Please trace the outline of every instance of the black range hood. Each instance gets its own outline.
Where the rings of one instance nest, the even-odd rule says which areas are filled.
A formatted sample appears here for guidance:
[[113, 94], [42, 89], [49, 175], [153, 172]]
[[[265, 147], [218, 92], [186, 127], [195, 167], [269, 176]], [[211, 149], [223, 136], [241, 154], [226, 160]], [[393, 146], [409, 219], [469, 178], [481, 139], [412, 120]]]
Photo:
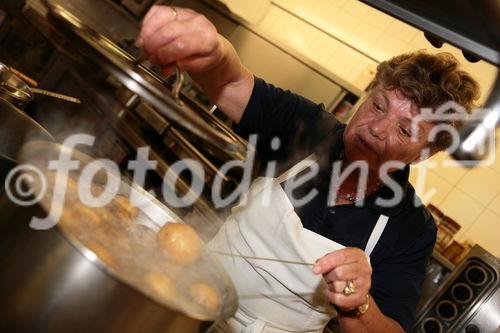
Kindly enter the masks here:
[[467, 53], [472, 54], [495, 65], [500, 67], [500, 0], [456, 0], [452, 1], [446, 0], [361, 0], [369, 5], [437, 37], [461, 49]]

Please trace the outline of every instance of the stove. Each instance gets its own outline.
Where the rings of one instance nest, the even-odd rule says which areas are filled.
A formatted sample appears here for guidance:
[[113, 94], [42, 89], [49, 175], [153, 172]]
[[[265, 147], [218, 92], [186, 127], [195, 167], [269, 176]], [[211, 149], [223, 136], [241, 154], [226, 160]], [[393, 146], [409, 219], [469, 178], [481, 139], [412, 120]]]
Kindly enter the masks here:
[[494, 256], [476, 244], [471, 250], [462, 263], [453, 271], [445, 284], [441, 286], [435, 295], [425, 304], [417, 315], [417, 320], [412, 332], [419, 333], [442, 333], [446, 332], [469, 333], [495, 333], [500, 329], [500, 259]]

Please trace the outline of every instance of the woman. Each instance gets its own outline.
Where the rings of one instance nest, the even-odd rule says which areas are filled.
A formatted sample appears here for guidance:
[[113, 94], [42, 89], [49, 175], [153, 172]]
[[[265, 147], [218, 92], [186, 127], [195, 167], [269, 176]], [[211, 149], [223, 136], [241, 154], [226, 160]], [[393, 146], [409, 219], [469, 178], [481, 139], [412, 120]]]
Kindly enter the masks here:
[[241, 63], [233, 48], [205, 17], [188, 9], [154, 6], [146, 16], [137, 41], [152, 62], [161, 65], [167, 75], [175, 64], [187, 71], [202, 88], [211, 101], [235, 123], [237, 132], [243, 136], [258, 133], [257, 149], [262, 158], [278, 162], [278, 170], [293, 167], [276, 178], [258, 178], [210, 245], [216, 250], [263, 258], [281, 258], [283, 262], [220, 257], [238, 289], [240, 306], [235, 316], [218, 327], [223, 332], [320, 332], [329, 319], [337, 315], [342, 332], [399, 332], [410, 329], [425, 272], [426, 261], [432, 252], [436, 235], [434, 221], [426, 209], [419, 205], [413, 189], [408, 183], [409, 166], [447, 147], [451, 143], [448, 133], [439, 133], [433, 141], [428, 140], [438, 122], [418, 118], [422, 107], [435, 108], [451, 99], [469, 110], [478, 95], [478, 86], [469, 75], [457, 69], [457, 62], [450, 54], [433, 55], [422, 53], [403, 55], [381, 63], [369, 95], [346, 128], [319, 106], [302, 97], [275, 87], [255, 77]]

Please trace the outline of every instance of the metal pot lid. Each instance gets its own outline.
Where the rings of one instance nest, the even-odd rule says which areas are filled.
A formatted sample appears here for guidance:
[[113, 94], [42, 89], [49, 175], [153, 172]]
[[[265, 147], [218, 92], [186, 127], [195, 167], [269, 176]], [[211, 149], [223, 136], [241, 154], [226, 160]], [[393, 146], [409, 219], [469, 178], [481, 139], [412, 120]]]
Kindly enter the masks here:
[[[20, 155], [22, 162], [37, 168], [45, 177], [47, 191], [42, 191], [43, 187], [41, 181], [34, 181], [29, 184], [36, 198], [41, 192], [40, 204], [47, 214], [61, 206], [62, 214], [57, 226], [69, 242], [74, 246], [88, 259], [116, 279], [136, 289], [165, 307], [178, 311], [196, 319], [214, 321], [232, 316], [237, 308], [237, 296], [234, 285], [222, 266], [200, 239], [195, 254], [189, 261], [161, 245], [158, 236], [159, 230], [168, 223], [184, 223], [178, 216], [141, 188], [134, 184], [130, 185], [121, 180], [120, 174], [106, 172], [102, 169], [90, 176], [86, 175], [87, 166], [98, 162], [82, 153], [54, 143], [42, 142], [31, 142], [24, 146]], [[79, 164], [78, 170], [70, 170], [67, 177], [49, 168], [49, 164], [59, 160], [60, 154], [67, 154]], [[91, 191], [93, 196], [111, 195], [108, 204], [91, 207], [81, 199], [84, 195], [82, 191]], [[214, 302], [208, 304], [204, 298], [200, 299], [200, 286], [202, 292], [206, 291], [215, 298]], [[112, 180], [118, 181], [117, 192], [106, 190], [106, 184]], [[140, 197], [140, 203], [133, 206], [129, 200], [132, 193]]]
[[148, 68], [137, 63], [136, 59], [119, 47], [106, 37], [96, 32], [61, 5], [49, 0], [44, 0], [45, 5], [49, 8], [49, 17], [54, 18], [56, 23], [63, 28], [63, 32], [70, 35], [72, 42], [78, 42], [90, 60], [94, 62], [116, 78], [130, 90], [152, 104], [161, 114], [177, 123], [216, 148], [221, 149], [231, 155], [241, 156], [246, 148], [241, 141], [216, 130], [199, 117], [194, 111], [176, 100], [171, 93], [161, 82], [156, 74], [152, 73]]

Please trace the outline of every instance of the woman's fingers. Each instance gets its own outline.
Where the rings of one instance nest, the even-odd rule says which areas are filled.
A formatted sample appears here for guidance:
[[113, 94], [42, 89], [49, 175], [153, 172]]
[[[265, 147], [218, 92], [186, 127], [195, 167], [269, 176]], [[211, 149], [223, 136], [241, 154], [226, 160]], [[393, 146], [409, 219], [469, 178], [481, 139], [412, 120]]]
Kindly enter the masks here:
[[327, 273], [323, 275], [327, 282], [336, 281], [340, 281], [353, 280], [360, 277], [367, 276], [371, 275], [371, 272], [369, 268], [365, 266], [358, 263], [352, 263], [348, 264], [344, 264], [336, 267]]
[[350, 310], [355, 309], [365, 304], [367, 292], [363, 293], [352, 294], [347, 296], [340, 293], [335, 293], [327, 289], [325, 291], [325, 296], [330, 303], [335, 305], [341, 308], [346, 310]]
[[154, 5], [148, 12], [144, 18], [141, 24], [141, 29], [138, 36], [136, 40], [136, 46], [138, 47], [142, 47], [144, 43], [145, 38], [151, 34], [151, 30], [152, 28], [148, 23], [152, 20], [150, 19], [156, 15], [158, 11], [162, 10], [162, 6]]
[[189, 35], [196, 29], [190, 21], [172, 21], [165, 23], [162, 27], [149, 37], [144, 40], [143, 48], [146, 53], [150, 54], [154, 54], [162, 47], [169, 44], [174, 40], [184, 35]]
[[178, 62], [182, 64], [182, 60], [185, 60], [184, 63], [188, 64], [190, 59], [196, 57], [200, 58], [209, 57], [213, 52], [214, 45], [202, 35], [198, 33], [194, 33], [189, 35], [183, 35], [160, 48], [156, 53], [157, 63], [166, 65]]
[[144, 17], [141, 23], [141, 28], [148, 23], [151, 17], [162, 7], [158, 5], [153, 5], [148, 11]]
[[195, 17], [200, 14], [188, 9], [175, 7], [161, 6], [153, 6], [150, 10], [146, 15], [142, 23], [141, 30], [137, 39], [137, 46], [141, 47], [145, 41], [155, 34], [157, 31], [170, 22], [175, 21], [181, 21]]
[[[163, 47], [174, 41], [186, 36], [195, 39], [200, 46], [200, 53], [206, 52], [206, 50], [201, 48], [211, 47], [215, 48], [219, 42], [217, 32], [213, 26], [202, 16], [198, 16], [182, 21], [171, 21], [165, 24], [158, 30], [148, 38], [145, 40], [143, 48], [147, 54], [155, 54]], [[182, 44], [186, 44], [183, 41]]]
[[[343, 293], [347, 283], [347, 281], [331, 281], [333, 282], [328, 283], [328, 290], [335, 293]], [[356, 292], [365, 289], [365, 284], [359, 279], [360, 280], [351, 280], [354, 284], [356, 291]]]
[[314, 274], [324, 274], [342, 265], [353, 263], [359, 263], [367, 266], [368, 267], [370, 266], [366, 254], [361, 250], [357, 248], [346, 248], [329, 253], [318, 260], [313, 269]]
[[347, 310], [354, 309], [364, 304], [366, 300], [366, 295], [369, 293], [371, 285], [371, 281], [369, 277], [364, 278], [362, 277], [357, 279], [351, 280], [353, 282], [355, 290], [353, 293], [347, 295], [343, 293], [345, 286], [346, 288], [347, 281], [333, 281], [329, 283], [327, 288], [325, 291], [325, 296], [330, 304], [334, 304], [339, 307]]
[[[353, 309], [365, 303], [366, 297], [371, 287], [371, 277], [372, 269], [368, 258], [364, 252], [357, 248], [346, 248], [328, 254], [318, 260], [313, 270], [317, 274], [322, 274], [324, 279], [328, 284], [325, 294], [329, 302], [345, 309]], [[355, 291], [348, 295], [343, 293], [348, 281], [353, 281]]]
[[173, 7], [156, 6], [146, 15], [138, 41], [142, 46], [144, 54], [150, 62], [162, 66], [164, 73], [170, 73], [172, 65], [177, 65], [182, 69], [194, 72], [200, 72], [208, 69], [215, 65], [222, 55], [223, 51], [223, 42], [221, 41], [216, 29], [210, 21], [204, 16], [189, 9], [175, 7], [175, 13]]
[[[359, 279], [350, 280], [354, 285], [355, 291], [352, 293], [347, 295], [343, 293], [343, 292], [347, 285], [347, 281], [333, 281], [329, 283], [327, 289], [331, 292], [335, 294], [339, 294], [343, 296], [354, 298], [358, 298], [359, 295], [363, 296], [369, 293], [371, 287], [371, 283], [369, 278], [357, 278]], [[330, 300], [330, 302], [336, 304], [334, 301]]]
[[177, 20], [178, 16], [178, 12], [176, 8], [174, 12], [174, 8], [163, 6], [154, 6], [148, 14], [152, 15], [147, 15], [143, 21], [141, 29], [141, 35], [144, 37], [148, 37], [159, 29], [165, 24], [172, 21]]

